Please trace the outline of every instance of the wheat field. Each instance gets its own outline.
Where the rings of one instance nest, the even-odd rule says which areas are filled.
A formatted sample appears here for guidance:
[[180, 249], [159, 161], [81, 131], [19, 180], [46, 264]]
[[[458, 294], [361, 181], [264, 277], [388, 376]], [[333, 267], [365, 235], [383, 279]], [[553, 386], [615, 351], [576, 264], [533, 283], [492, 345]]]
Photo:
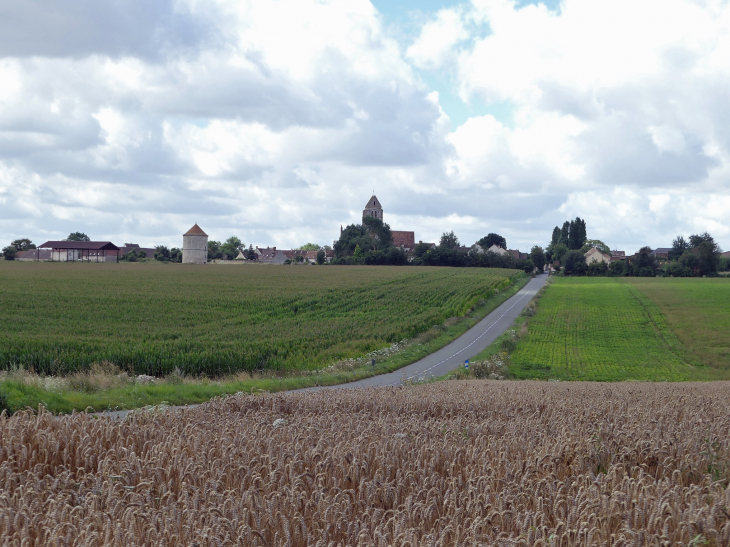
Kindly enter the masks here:
[[475, 380], [378, 389], [233, 396], [190, 410], [138, 411], [123, 421], [80, 414], [64, 417], [25, 412], [0, 419], [0, 545], [131, 545], [240, 546], [365, 545], [381, 546], [554, 545], [730, 545], [730, 438], [730, 383], [676, 384], [611, 384], [485, 381]]

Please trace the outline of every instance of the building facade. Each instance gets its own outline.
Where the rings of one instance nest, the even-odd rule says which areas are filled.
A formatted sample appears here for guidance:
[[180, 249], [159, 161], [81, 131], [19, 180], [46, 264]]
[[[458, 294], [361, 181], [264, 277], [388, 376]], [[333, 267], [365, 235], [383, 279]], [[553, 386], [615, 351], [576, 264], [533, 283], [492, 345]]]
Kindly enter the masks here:
[[383, 211], [382, 207], [380, 203], [374, 194], [369, 200], [366, 205], [363, 211], [363, 218], [368, 217], [379, 218], [377, 219], [383, 220]]
[[190, 264], [206, 264], [208, 252], [208, 236], [196, 223], [183, 235], [182, 262]]

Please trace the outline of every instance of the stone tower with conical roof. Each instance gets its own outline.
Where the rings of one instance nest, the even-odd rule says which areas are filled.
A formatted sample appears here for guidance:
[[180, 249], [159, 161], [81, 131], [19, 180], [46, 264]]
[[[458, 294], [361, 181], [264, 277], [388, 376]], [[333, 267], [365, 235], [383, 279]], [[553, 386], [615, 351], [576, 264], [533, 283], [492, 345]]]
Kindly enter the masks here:
[[367, 203], [363, 212], [363, 218], [368, 217], [372, 217], [380, 219], [382, 222], [383, 218], [383, 211], [382, 207], [380, 203], [374, 194]]
[[208, 235], [195, 223], [183, 236], [182, 262], [193, 264], [207, 264], [208, 242]]

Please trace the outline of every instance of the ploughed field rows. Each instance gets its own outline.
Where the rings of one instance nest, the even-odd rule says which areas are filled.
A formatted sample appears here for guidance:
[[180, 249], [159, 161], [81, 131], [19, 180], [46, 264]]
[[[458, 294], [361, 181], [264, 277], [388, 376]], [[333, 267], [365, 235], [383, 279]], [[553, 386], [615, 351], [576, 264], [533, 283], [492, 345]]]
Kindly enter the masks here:
[[251, 266], [231, 267], [141, 264], [72, 264], [0, 263], [0, 325], [0, 368], [31, 367], [38, 373], [56, 375], [86, 369], [95, 362], [108, 361], [137, 374], [164, 375], [177, 368], [184, 373], [215, 375], [234, 372], [289, 368], [314, 369], [344, 358], [358, 356], [420, 333], [452, 316], [459, 316], [510, 284], [519, 271], [495, 269], [364, 267], [293, 267]]
[[556, 378], [574, 380], [684, 380], [701, 378], [706, 372], [699, 361], [683, 345], [668, 325], [665, 317], [655, 303], [633, 285], [622, 280], [611, 278], [556, 278], [539, 301], [537, 313], [528, 323], [528, 334], [521, 339], [511, 357], [510, 372], [518, 378]]
[[123, 422], [77, 414], [66, 418], [22, 413], [0, 419], [0, 535], [3, 545], [104, 545], [291, 546], [316, 545], [429, 546], [484, 545], [566, 546], [573, 545], [730, 545], [730, 385], [725, 382], [694, 384], [607, 384], [468, 381], [382, 389], [229, 397], [197, 409], [136, 413]]

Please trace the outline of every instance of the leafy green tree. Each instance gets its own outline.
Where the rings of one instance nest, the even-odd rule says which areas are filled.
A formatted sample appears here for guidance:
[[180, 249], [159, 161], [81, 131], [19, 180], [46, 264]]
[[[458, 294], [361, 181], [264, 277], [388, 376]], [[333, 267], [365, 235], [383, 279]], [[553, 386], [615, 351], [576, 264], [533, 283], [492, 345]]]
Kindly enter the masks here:
[[717, 273], [719, 266], [719, 254], [716, 250], [717, 246], [714, 241], [706, 240], [698, 245], [698, 259], [699, 275], [711, 275]]
[[585, 275], [588, 269], [588, 267], [586, 263], [584, 254], [577, 250], [569, 250], [563, 257], [561, 261], [566, 275]]
[[431, 250], [431, 245], [422, 242], [415, 245], [413, 252], [413, 256], [416, 258], [421, 258], [427, 253]]
[[11, 245], [4, 248], [3, 249], [3, 255], [5, 260], [10, 261], [15, 260], [16, 253], [18, 252], [16, 248]]
[[91, 240], [90, 239], [88, 235], [84, 233], [80, 232], [74, 232], [70, 234], [69, 235], [65, 241], [87, 242]]
[[609, 267], [609, 271], [611, 275], [616, 276], [621, 276], [625, 275], [626, 271], [626, 265], [625, 261], [621, 260], [615, 260], [610, 263]]
[[317, 264], [321, 265], [325, 263], [326, 259], [326, 253], [324, 249], [319, 249], [316, 256], [316, 260]]
[[561, 232], [560, 228], [557, 226], [555, 226], [552, 233], [551, 243], [550, 246], [554, 246], [558, 244], [560, 242]]
[[678, 262], [690, 271], [692, 275], [700, 275], [699, 261], [699, 257], [695, 254], [690, 251], [686, 251], [680, 258]]
[[170, 262], [181, 263], [182, 261], [182, 253], [181, 249], [174, 247], [170, 249]]
[[393, 238], [389, 225], [385, 223], [380, 219], [372, 217], [364, 217], [362, 224], [356, 225], [348, 225], [342, 232], [340, 239], [334, 243], [334, 249], [337, 259], [353, 256], [355, 249], [358, 245], [363, 253], [370, 251], [385, 250], [393, 246]]
[[458, 239], [454, 232], [452, 231], [447, 233], [447, 232], [443, 233], [441, 237], [439, 246], [446, 249], [454, 249], [458, 248], [460, 244]]
[[227, 239], [220, 247], [220, 252], [229, 260], [235, 259], [242, 250], [245, 249], [245, 246], [238, 237], [232, 236]]
[[600, 252], [610, 256], [611, 252], [610, 247], [600, 240], [594, 239], [587, 239], [585, 243], [581, 249], [581, 251], [585, 253], [593, 247], [597, 248]]
[[482, 247], [485, 251], [491, 247], [492, 245], [496, 245], [504, 249], [507, 249], [506, 239], [500, 235], [495, 233], [489, 233], [488, 235], [482, 238], [475, 243]]
[[24, 238], [22, 239], [17, 239], [11, 242], [11, 246], [12, 246], [18, 251], [25, 251], [33, 249], [36, 249], [36, 245], [32, 243], [31, 239]]
[[669, 260], [677, 260], [687, 251], [691, 248], [689, 241], [685, 240], [683, 236], [680, 235], [675, 238], [672, 244], [672, 249], [668, 252]]
[[570, 221], [565, 221], [562, 227], [560, 237], [558, 243], [563, 243], [567, 248], [569, 243], [570, 227]]
[[545, 254], [542, 247], [536, 245], [531, 248], [530, 254], [530, 260], [538, 270], [542, 271], [544, 266], [546, 262]]
[[705, 232], [706, 233], [691, 235], [689, 238], [689, 243], [691, 248], [699, 247], [704, 242], [710, 243], [712, 247], [713, 251], [718, 253], [722, 251], [716, 243], [714, 239], [709, 233]]
[[658, 267], [657, 259], [652, 253], [652, 249], [647, 246], [641, 248], [632, 260], [631, 264], [634, 275], [646, 277], [654, 276]]
[[208, 261], [212, 260], [219, 259], [223, 258], [224, 254], [221, 250], [221, 244], [219, 241], [209, 240], [208, 243]]
[[170, 260], [170, 251], [167, 246], [162, 245], [158, 245], [155, 249], [154, 257], [156, 260], [165, 262]]
[[295, 257], [294, 261], [298, 263], [302, 263], [304, 261], [304, 257], [300, 254], [296, 254]]
[[252, 244], [251, 243], [248, 250], [246, 253], [246, 258], [249, 260], [257, 260], [258, 255], [256, 253], [254, 249]]
[[587, 238], [586, 227], [585, 221], [577, 217], [569, 223], [568, 243], [567, 244], [570, 249], [578, 250], [582, 248]]
[[560, 262], [562, 265], [564, 255], [569, 251], [568, 247], [563, 243], [559, 243], [553, 247], [552, 252], [552, 260]]
[[318, 244], [314, 243], [306, 243], [298, 248], [298, 250], [313, 251], [317, 251], [321, 249], [321, 248]]
[[356, 245], [356, 246], [353, 253], [353, 258], [356, 264], [362, 264], [364, 261], [364, 255], [359, 245]]

